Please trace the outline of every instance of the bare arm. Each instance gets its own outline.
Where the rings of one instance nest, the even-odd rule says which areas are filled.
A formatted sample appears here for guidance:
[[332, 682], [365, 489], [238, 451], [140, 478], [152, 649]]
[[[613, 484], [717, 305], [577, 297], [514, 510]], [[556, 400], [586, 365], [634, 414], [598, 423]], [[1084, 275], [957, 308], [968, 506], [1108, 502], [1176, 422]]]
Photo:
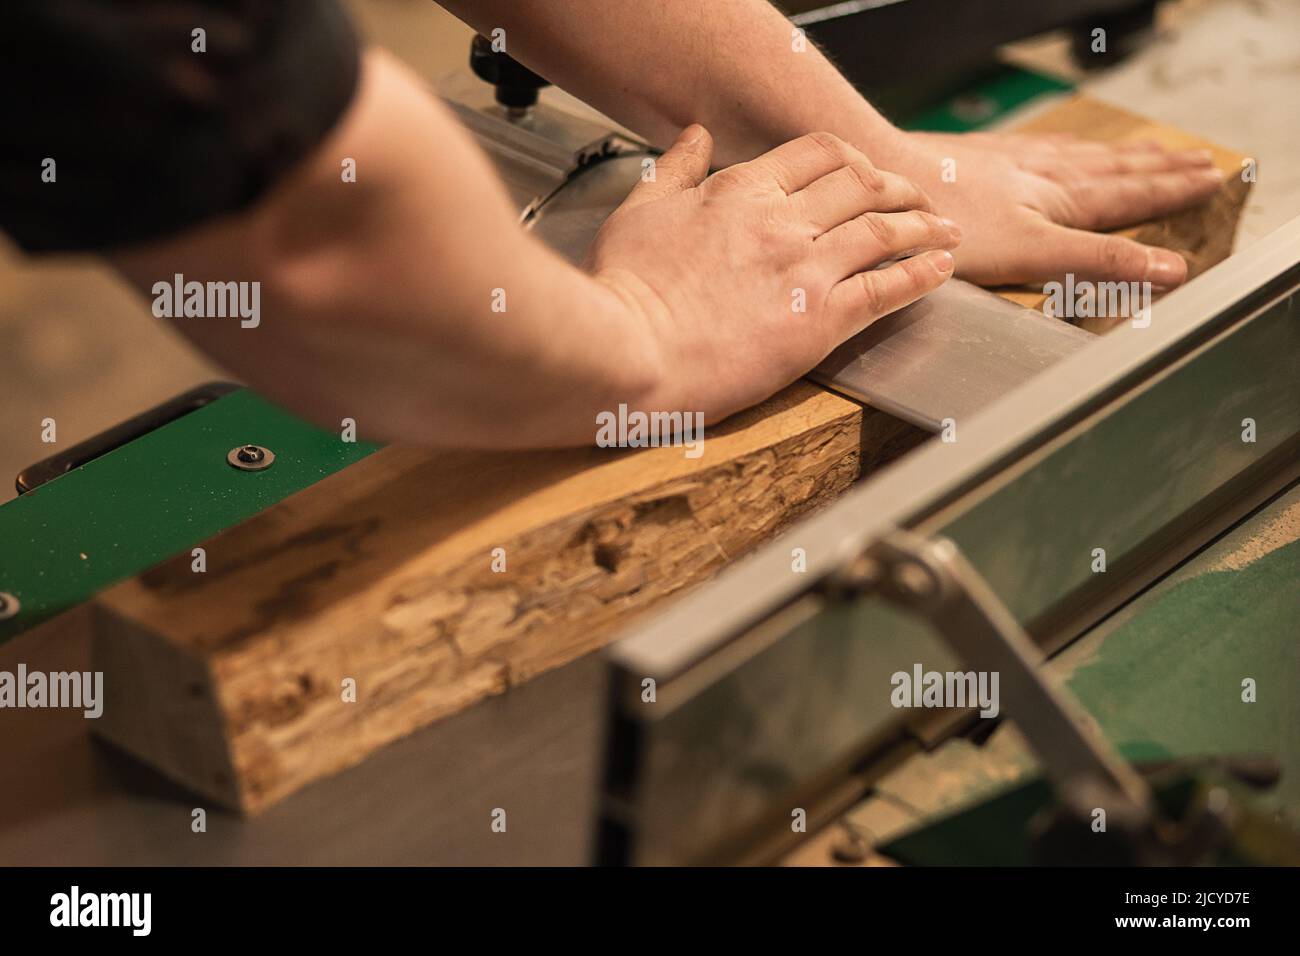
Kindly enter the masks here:
[[[707, 132], [695, 126], [659, 161], [655, 182], [643, 182], [597, 237], [591, 275], [566, 264], [518, 227], [502, 187], [468, 134], [412, 75], [383, 53], [365, 54], [357, 97], [325, 143], [251, 209], [168, 240], [115, 253], [111, 260], [144, 291], [179, 272], [189, 281], [261, 281], [261, 323], [254, 329], [220, 317], [170, 320], [209, 353], [270, 397], [330, 427], [354, 417], [364, 437], [472, 447], [518, 447], [592, 443], [598, 414], [626, 402], [631, 408], [704, 413], [709, 421], [756, 402], [807, 371], [845, 337], [936, 287], [950, 275], [956, 232], [929, 211], [929, 200], [906, 179], [875, 170], [859, 152], [831, 135], [807, 137], [707, 179], [713, 145]], [[356, 182], [341, 181], [342, 159], [356, 160]], [[792, 313], [790, 296], [798, 288], [807, 298], [806, 312]], [[874, 267], [906, 252], [916, 257], [881, 270]]]
[[[489, 163], [460, 125], [407, 71], [384, 53], [366, 53], [356, 100], [324, 144], [253, 210], [209, 224], [175, 239], [118, 252], [113, 263], [144, 290], [179, 271], [188, 280], [260, 280], [262, 322], [254, 329], [220, 318], [166, 320], [273, 399], [329, 424], [353, 416], [366, 436], [468, 446], [565, 443], [589, 439], [594, 413], [619, 401], [641, 401], [659, 377], [653, 345], [612, 293], [525, 235]], [[356, 182], [342, 182], [342, 159], [356, 160]]]
[[866, 101], [812, 43], [796, 44], [792, 24], [765, 0], [656, 0], [652, 3], [619, 0], [440, 0], [441, 4], [484, 35], [499, 27], [506, 30], [506, 51], [542, 75], [662, 147], [692, 121], [706, 126], [715, 136], [719, 166], [747, 160], [800, 135], [825, 129], [854, 144], [876, 162], [901, 134]]
[[[745, 160], [790, 138], [823, 129], [856, 145], [878, 166], [908, 176], [929, 194], [939, 212], [960, 224], [966, 237], [956, 255], [958, 275], [986, 284], [1046, 281], [1072, 271], [1078, 278], [1150, 282], [1158, 289], [1173, 288], [1186, 278], [1186, 263], [1175, 253], [1092, 231], [1123, 227], [1202, 201], [1218, 189], [1221, 179], [1201, 152], [1175, 153], [1147, 144], [1119, 147], [1032, 137], [978, 135], [941, 137], [899, 132], [862, 98], [814, 46], [795, 43], [790, 22], [765, 0], [656, 0], [652, 3], [599, 0], [447, 0], [443, 4], [482, 33], [505, 28], [508, 53], [659, 145], [690, 121], [704, 123], [716, 134], [722, 162]], [[924, 70], [928, 51], [918, 46], [915, 63]]]

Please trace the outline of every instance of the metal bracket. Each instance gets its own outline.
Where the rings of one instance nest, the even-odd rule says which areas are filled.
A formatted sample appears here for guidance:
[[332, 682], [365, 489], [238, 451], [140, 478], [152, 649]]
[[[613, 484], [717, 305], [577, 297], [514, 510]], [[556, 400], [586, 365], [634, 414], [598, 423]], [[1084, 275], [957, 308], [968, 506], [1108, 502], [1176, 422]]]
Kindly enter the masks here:
[[523, 206], [543, 200], [561, 186], [577, 171], [602, 160], [629, 152], [641, 152], [647, 148], [603, 124], [541, 103], [522, 116], [513, 116], [494, 100], [492, 88], [475, 77], [462, 73], [455, 73], [443, 79], [438, 86], [438, 92], [460, 121], [470, 129], [495, 162], [514, 198]]
[[1152, 801], [1147, 783], [1086, 721], [1077, 704], [1060, 688], [1048, 682], [1041, 669], [1044, 656], [972, 565], [967, 562], [953, 542], [944, 538], [930, 539], [899, 529], [881, 538], [827, 581], [828, 592], [854, 598], [871, 591], [926, 618], [965, 663], [974, 668], [998, 672], [1003, 704], [1042, 761], [1045, 774], [1060, 794], [1068, 795], [1082, 788], [1105, 797], [1109, 805], [1146, 821], [1151, 819]]

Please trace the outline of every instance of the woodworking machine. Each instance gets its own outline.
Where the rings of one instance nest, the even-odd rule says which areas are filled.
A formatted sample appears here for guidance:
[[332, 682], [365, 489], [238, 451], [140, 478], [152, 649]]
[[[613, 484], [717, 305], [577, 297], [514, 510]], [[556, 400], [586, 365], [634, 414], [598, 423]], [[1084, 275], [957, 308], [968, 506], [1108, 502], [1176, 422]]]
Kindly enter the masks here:
[[[254, 820], [214, 817], [204, 840], [160, 837], [159, 820], [183, 826], [190, 804], [120, 762], [98, 771], [78, 726], [56, 739], [5, 742], [82, 794], [29, 833], [0, 832], [0, 853], [39, 863], [39, 846], [77, 844], [90, 862], [413, 862], [411, 825], [437, 830], [442, 803], [508, 794], [521, 815], [547, 814], [537, 842], [515, 845], [508, 862], [713, 863], [890, 859], [915, 863], [1130, 862], [1295, 862], [1300, 803], [1300, 535], [1300, 219], [1158, 302], [1150, 325], [1095, 336], [957, 281], [849, 341], [812, 374], [815, 380], [934, 432], [955, 421], [955, 441], [935, 437], [594, 657], [581, 660], [406, 739]], [[374, 445], [342, 445], [241, 389], [204, 388], [23, 473], [19, 498], [0, 509], [0, 641], [9, 638], [371, 453]], [[573, 261], [654, 158], [654, 150], [603, 123], [570, 115], [538, 101], [542, 80], [477, 43], [473, 70], [440, 90], [500, 168], [527, 227]], [[899, 708], [891, 698], [893, 676], [915, 670], [1000, 674], [1000, 715], [990, 721], [965, 708]], [[501, 844], [450, 826], [439, 832], [439, 862], [488, 862]], [[264, 444], [278, 455], [252, 497], [234, 479]], [[109, 560], [90, 562], [41, 550], [64, 538]], [[178, 492], [162, 464], [191, 469], [194, 482]], [[536, 725], [549, 733], [546, 752], [520, 750]], [[839, 836], [819, 852], [811, 835]]]

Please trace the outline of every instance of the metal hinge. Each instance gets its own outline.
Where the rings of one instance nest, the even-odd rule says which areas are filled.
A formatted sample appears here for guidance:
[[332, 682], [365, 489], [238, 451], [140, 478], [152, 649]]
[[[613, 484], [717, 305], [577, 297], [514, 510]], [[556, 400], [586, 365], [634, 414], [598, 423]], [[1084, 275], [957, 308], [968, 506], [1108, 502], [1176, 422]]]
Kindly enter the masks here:
[[1009, 714], [1040, 759], [1044, 772], [1060, 795], [1083, 791], [1101, 796], [1113, 807], [1122, 808], [1130, 819], [1150, 820], [1152, 800], [1146, 781], [1091, 727], [1078, 704], [1061, 688], [1051, 683], [1042, 669], [1045, 656], [953, 542], [944, 538], [929, 539], [908, 531], [897, 530], [887, 534], [825, 581], [826, 592], [849, 598], [874, 593], [925, 618], [969, 668], [999, 673], [1003, 709]]

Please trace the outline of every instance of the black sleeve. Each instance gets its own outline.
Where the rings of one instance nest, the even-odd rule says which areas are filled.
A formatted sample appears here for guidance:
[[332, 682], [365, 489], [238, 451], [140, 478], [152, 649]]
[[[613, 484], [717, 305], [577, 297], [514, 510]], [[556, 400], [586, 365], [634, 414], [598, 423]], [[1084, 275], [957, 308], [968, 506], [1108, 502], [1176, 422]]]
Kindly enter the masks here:
[[[28, 251], [94, 250], [167, 236], [210, 218], [246, 207], [324, 138], [351, 101], [358, 75], [358, 46], [348, 21], [336, 0], [4, 0], [0, 15], [0, 99], [5, 103], [0, 124], [0, 228]], [[206, 52], [196, 52], [194, 30], [205, 31]]]

